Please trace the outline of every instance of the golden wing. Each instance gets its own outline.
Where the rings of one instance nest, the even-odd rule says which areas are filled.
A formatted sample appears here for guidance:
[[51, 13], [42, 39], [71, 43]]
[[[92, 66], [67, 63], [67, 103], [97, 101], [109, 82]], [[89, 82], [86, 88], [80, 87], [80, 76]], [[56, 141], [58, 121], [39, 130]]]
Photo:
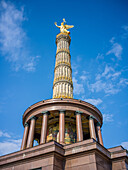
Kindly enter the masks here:
[[65, 28], [68, 29], [75, 27], [73, 25], [69, 25], [65, 24]]

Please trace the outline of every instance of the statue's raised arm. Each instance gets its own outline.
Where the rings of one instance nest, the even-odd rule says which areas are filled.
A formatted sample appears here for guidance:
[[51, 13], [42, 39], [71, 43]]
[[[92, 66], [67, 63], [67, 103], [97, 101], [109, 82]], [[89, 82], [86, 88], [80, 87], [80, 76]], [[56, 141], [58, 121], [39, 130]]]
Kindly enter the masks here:
[[63, 19], [63, 23], [62, 21], [61, 26], [58, 26], [56, 22], [54, 23], [56, 26], [56, 27], [60, 28], [60, 32], [70, 34], [70, 33], [67, 29], [73, 28], [75, 26], [71, 25], [63, 24], [66, 23], [65, 19]]
[[56, 27], [60, 28], [62, 26], [58, 26], [57, 23], [58, 22], [53, 23], [57, 26]]

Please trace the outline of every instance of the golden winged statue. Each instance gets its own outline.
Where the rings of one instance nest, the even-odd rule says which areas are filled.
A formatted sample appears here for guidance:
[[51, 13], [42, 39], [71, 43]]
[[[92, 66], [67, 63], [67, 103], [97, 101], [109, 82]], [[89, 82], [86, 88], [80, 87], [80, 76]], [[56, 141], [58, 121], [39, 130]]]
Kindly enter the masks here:
[[63, 19], [63, 23], [62, 21], [61, 26], [58, 26], [56, 21], [54, 24], [56, 25], [56, 27], [60, 28], [60, 32], [69, 34], [71, 33], [67, 30], [74, 27], [73, 25], [69, 25], [65, 24], [66, 22], [64, 18]]

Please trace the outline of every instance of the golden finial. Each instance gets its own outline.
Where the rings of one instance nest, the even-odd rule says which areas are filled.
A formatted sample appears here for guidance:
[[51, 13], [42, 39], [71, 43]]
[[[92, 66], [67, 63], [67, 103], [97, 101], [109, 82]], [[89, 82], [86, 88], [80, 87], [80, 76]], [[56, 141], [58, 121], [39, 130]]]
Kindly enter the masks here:
[[73, 25], [68, 25], [63, 23], [66, 23], [65, 18], [63, 18], [63, 21], [59, 27], [57, 24], [57, 22], [53, 23], [57, 26], [56, 27], [60, 28], [60, 32], [69, 34], [71, 33], [67, 30], [74, 27]]

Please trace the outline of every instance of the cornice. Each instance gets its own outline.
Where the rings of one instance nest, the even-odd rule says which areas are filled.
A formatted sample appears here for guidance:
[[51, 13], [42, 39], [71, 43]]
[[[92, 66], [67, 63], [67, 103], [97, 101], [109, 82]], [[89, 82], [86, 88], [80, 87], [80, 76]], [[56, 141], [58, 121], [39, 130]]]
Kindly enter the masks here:
[[[35, 110], [39, 109], [39, 110], [41, 109], [43, 111], [49, 110], [50, 112], [49, 108], [51, 108], [51, 107], [56, 110], [56, 108], [58, 108], [57, 110], [63, 109], [67, 110], [65, 108], [65, 106], [68, 106], [72, 111], [73, 107], [74, 109], [77, 108], [78, 110], [83, 112], [84, 115], [85, 113], [94, 115], [97, 121], [101, 123], [101, 127], [102, 125], [103, 118], [101, 112], [93, 105], [84, 101], [75, 99], [66, 98], [64, 99], [58, 98], [56, 99], [43, 100], [39, 102], [34, 104], [27, 109], [26, 110], [23, 115], [23, 126], [24, 124], [28, 119], [29, 116], [30, 118], [32, 114], [34, 115]], [[76, 111], [77, 111], [77, 110], [74, 110]]]

